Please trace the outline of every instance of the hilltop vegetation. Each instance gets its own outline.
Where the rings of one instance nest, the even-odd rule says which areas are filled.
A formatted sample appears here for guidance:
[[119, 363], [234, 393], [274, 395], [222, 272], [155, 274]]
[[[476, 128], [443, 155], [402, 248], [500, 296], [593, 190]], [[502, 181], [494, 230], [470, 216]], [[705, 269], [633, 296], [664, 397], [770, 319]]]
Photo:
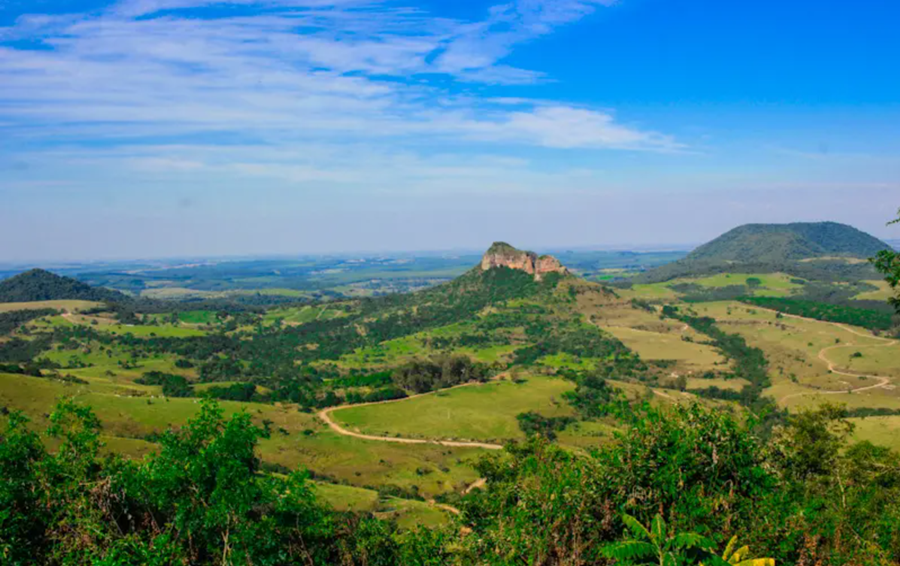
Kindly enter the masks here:
[[850, 226], [833, 222], [769, 224], [749, 224], [740, 226], [697, 248], [687, 256], [686, 261], [726, 261], [746, 263], [771, 263], [816, 258], [837, 257], [868, 258], [889, 247], [886, 243]]
[[75, 279], [57, 275], [41, 269], [32, 269], [0, 282], [0, 302], [26, 302], [56, 300], [70, 300], [103, 301], [113, 302], [127, 300], [128, 296], [116, 291], [92, 287]]
[[866, 260], [883, 250], [890, 249], [889, 245], [850, 226], [832, 222], [771, 224], [749, 224], [738, 227], [699, 247], [682, 259], [650, 271], [635, 278], [635, 282], [648, 283], [666, 281], [680, 277], [693, 277], [718, 273], [765, 273], [782, 272], [807, 279], [849, 281], [872, 279], [875, 272]]

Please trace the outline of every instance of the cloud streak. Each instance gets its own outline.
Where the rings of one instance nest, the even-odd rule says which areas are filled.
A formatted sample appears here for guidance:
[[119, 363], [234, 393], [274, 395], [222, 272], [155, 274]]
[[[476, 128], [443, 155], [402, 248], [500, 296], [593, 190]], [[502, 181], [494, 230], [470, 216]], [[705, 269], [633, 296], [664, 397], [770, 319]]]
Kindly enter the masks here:
[[104, 148], [121, 144], [168, 142], [214, 144], [219, 140], [257, 144], [274, 149], [319, 143], [361, 142], [389, 143], [401, 150], [426, 142], [434, 144], [473, 143], [489, 146], [528, 146], [562, 149], [619, 149], [669, 151], [680, 147], [671, 137], [619, 123], [606, 111], [522, 99], [512, 102], [487, 97], [459, 96], [465, 84], [474, 81], [498, 84], [539, 81], [541, 74], [502, 63], [514, 46], [552, 32], [555, 28], [582, 19], [606, 3], [586, 0], [522, 0], [494, 6], [482, 21], [466, 21], [434, 17], [418, 9], [368, 0], [126, 0], [98, 14], [23, 15], [14, 26], [0, 29], [0, 118], [9, 144], [91, 144]]

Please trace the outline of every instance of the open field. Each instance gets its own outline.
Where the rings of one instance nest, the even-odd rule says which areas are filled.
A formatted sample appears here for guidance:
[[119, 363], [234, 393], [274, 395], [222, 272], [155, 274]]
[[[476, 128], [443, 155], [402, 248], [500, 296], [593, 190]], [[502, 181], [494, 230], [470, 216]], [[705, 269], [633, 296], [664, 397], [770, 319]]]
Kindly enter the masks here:
[[788, 296], [802, 289], [803, 285], [793, 281], [798, 278], [782, 273], [762, 273], [736, 274], [723, 273], [711, 276], [695, 278], [680, 278], [665, 282], [648, 284], [635, 284], [629, 289], [616, 291], [622, 296], [629, 299], [634, 298], [653, 301], [666, 300], [675, 300], [681, 295], [671, 287], [683, 284], [693, 284], [709, 289], [736, 286], [748, 285], [748, 279], [759, 279], [759, 286], [748, 289], [748, 294], [779, 297]]
[[[73, 326], [79, 324], [90, 324], [98, 331], [107, 332], [111, 334], [122, 335], [130, 334], [136, 337], [174, 337], [179, 338], [197, 336], [203, 336], [207, 334], [204, 330], [189, 326], [180, 326], [166, 324], [154, 325], [137, 324], [133, 325], [125, 324], [120, 324], [110, 319], [98, 317], [87, 317], [80, 315], [60, 315], [40, 318], [29, 325], [38, 330], [50, 330], [55, 327], [64, 326]], [[96, 325], [91, 323], [96, 320]]]
[[326, 305], [294, 307], [271, 309], [267, 311], [263, 319], [264, 323], [271, 324], [278, 320], [282, 320], [285, 324], [292, 325], [297, 325], [307, 323], [316, 320], [328, 320], [346, 315], [345, 311], [338, 309], [330, 308]]
[[677, 300], [678, 294], [669, 287], [669, 283], [654, 283], [652, 284], [634, 284], [631, 288], [617, 291], [622, 297], [627, 299], [658, 300]]
[[360, 407], [350, 407], [332, 412], [332, 418], [346, 428], [373, 435], [433, 439], [502, 440], [524, 437], [515, 418], [518, 414], [533, 410], [545, 416], [571, 415], [571, 408], [561, 397], [562, 393], [573, 389], [573, 383], [561, 379], [538, 376], [527, 376], [524, 383], [499, 381], [459, 388], [427, 395], [404, 401]]
[[858, 300], [865, 300], [886, 301], [891, 297], [895, 296], [895, 292], [886, 281], [882, 280], [865, 281], [865, 282], [878, 288], [879, 289], [860, 293], [851, 298]]
[[[876, 377], [892, 378], [900, 374], [899, 363], [895, 361], [900, 349], [900, 345], [875, 336], [865, 329], [789, 316], [779, 316], [771, 311], [731, 302], [699, 304], [693, 307], [700, 315], [711, 316], [719, 320], [721, 329], [743, 335], [749, 345], [762, 348], [769, 362], [770, 376], [773, 386], [764, 392], [786, 407], [812, 406], [824, 402], [846, 403], [850, 407], [896, 407], [899, 398], [894, 384], [878, 386], [885, 381]], [[835, 392], [858, 390], [852, 394]], [[863, 356], [853, 357], [858, 352]]]
[[871, 417], [849, 419], [855, 425], [854, 439], [861, 441], [868, 441], [878, 445], [887, 446], [895, 450], [900, 450], [900, 416], [873, 416]]
[[663, 333], [624, 327], [610, 326], [602, 328], [611, 333], [628, 347], [636, 352], [645, 360], [675, 360], [689, 372], [698, 372], [717, 369], [725, 371], [728, 367], [728, 362], [716, 349], [711, 346], [693, 341], [686, 341], [682, 338], [696, 335], [694, 331], [687, 328], [685, 332]]
[[678, 279], [671, 283], [691, 282], [706, 287], [713, 288], [747, 284], [747, 280], [752, 278], [761, 281], [757, 291], [773, 291], [788, 294], [802, 288], [802, 285], [792, 281], [795, 277], [782, 273], [770, 273], [732, 274], [724, 273], [707, 277], [692, 279]]
[[319, 500], [337, 510], [344, 511], [363, 511], [375, 513], [379, 517], [394, 519], [401, 528], [413, 528], [419, 526], [435, 527], [447, 524], [449, 520], [449, 513], [427, 502], [394, 497], [380, 498], [377, 492], [373, 490], [331, 483], [315, 482], [315, 494]]
[[[426, 496], [461, 489], [478, 478], [470, 463], [485, 451], [475, 448], [457, 448], [437, 446], [388, 445], [339, 435], [327, 429], [315, 416], [297, 411], [295, 406], [219, 401], [226, 415], [247, 410], [259, 426], [269, 420], [272, 433], [271, 438], [260, 440], [260, 455], [264, 460], [294, 469], [301, 468], [361, 487], [391, 485], [418, 491]], [[134, 397], [113, 393], [95, 384], [74, 384], [10, 374], [0, 374], [0, 406], [22, 410], [40, 430], [49, 425], [46, 417], [60, 398], [66, 397], [91, 406], [103, 424], [103, 430], [110, 447], [128, 456], [137, 457], [151, 450], [153, 445], [143, 440], [152, 434], [183, 425], [199, 411], [200, 401], [190, 398]]]

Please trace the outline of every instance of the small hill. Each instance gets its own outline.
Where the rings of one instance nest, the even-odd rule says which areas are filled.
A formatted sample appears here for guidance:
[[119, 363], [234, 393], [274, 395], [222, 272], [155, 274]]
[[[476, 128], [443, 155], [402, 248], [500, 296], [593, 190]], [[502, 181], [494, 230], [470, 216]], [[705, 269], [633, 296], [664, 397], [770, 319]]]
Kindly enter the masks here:
[[864, 260], [891, 246], [884, 242], [851, 226], [834, 222], [767, 224], [749, 224], [740, 226], [697, 248], [683, 259], [650, 271], [635, 278], [635, 282], [659, 282], [681, 277], [701, 276], [728, 271], [743, 272], [767, 272], [780, 271], [811, 279], [840, 280], [857, 280], [875, 276], [874, 269]]
[[871, 257], [890, 246], [884, 242], [851, 226], [833, 222], [770, 224], [749, 224], [740, 226], [701, 246], [686, 257], [684, 261], [723, 261], [753, 263], [782, 262], [821, 257], [842, 257], [865, 258]]
[[535, 280], [540, 281], [545, 274], [551, 273], [568, 274], [568, 270], [554, 257], [550, 255], [538, 255], [534, 252], [520, 250], [504, 242], [494, 242], [483, 256], [480, 266], [482, 271], [487, 271], [493, 268], [502, 267], [523, 271], [534, 276]]
[[54, 300], [79, 300], [113, 302], [128, 300], [127, 296], [117, 291], [107, 289], [92, 287], [73, 278], [58, 275], [42, 269], [32, 269], [0, 282], [0, 302], [28, 302]]

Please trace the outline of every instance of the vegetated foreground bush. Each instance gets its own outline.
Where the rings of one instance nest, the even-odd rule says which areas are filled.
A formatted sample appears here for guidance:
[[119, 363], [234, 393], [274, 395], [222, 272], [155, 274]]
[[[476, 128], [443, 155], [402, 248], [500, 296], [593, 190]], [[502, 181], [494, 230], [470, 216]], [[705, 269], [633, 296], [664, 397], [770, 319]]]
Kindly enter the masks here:
[[644, 563], [650, 555], [655, 563], [722, 565], [722, 551], [736, 536], [737, 546], [749, 545], [752, 556], [764, 556], [785, 564], [896, 564], [900, 558], [900, 464], [897, 453], [865, 443], [848, 446], [849, 425], [842, 408], [828, 407], [795, 415], [765, 443], [753, 434], [753, 425], [698, 405], [660, 410], [648, 409], [612, 444], [587, 453], [566, 451], [537, 435], [477, 464], [488, 485], [461, 498], [461, 515], [449, 528], [401, 532], [391, 523], [366, 514], [335, 513], [321, 506], [304, 474], [272, 475], [263, 474], [254, 448], [266, 431], [254, 425], [246, 412], [225, 420], [215, 403], [206, 401], [199, 415], [184, 428], [161, 435], [159, 452], [138, 461], [98, 457], [100, 424], [89, 409], [66, 400], [51, 416], [55, 452], [48, 452], [20, 414], [11, 412], [0, 443], [0, 560], [4, 564], [70, 565], [195, 564], [300, 565], [595, 565]]

